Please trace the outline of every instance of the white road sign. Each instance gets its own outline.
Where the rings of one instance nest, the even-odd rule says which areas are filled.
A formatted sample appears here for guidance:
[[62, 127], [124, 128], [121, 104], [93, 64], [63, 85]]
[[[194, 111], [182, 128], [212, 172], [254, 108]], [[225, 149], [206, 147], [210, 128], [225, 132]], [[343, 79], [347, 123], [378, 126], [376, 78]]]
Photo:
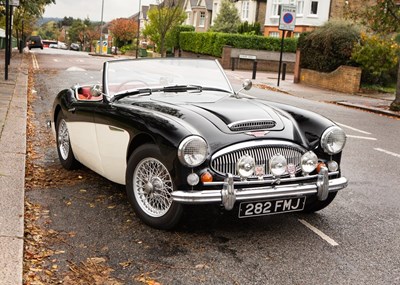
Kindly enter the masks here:
[[280, 19], [279, 22], [279, 30], [281, 30], [294, 31], [295, 27], [296, 15], [296, 6], [292, 5], [281, 5]]

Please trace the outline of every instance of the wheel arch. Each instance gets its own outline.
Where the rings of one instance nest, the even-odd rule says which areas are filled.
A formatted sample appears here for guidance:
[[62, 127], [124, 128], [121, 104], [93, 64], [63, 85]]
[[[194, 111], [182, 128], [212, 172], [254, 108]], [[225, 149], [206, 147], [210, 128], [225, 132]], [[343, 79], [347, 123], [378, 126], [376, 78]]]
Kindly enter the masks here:
[[128, 147], [126, 160], [127, 162], [134, 151], [134, 150], [140, 146], [148, 143], [151, 144], [156, 144], [155, 140], [149, 135], [144, 133], [143, 133], [134, 137], [130, 143]]

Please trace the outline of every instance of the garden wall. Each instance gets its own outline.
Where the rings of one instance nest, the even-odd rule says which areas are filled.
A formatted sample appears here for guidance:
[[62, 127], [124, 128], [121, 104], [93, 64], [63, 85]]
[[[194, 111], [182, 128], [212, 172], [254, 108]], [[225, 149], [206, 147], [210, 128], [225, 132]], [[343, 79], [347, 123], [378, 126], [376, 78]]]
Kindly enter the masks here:
[[[255, 56], [257, 61], [257, 71], [267, 71], [278, 72], [279, 66], [279, 62], [280, 52], [260, 50], [243, 49], [233, 48], [229, 46], [225, 46], [222, 53], [221, 62], [222, 67], [226, 69], [232, 69], [232, 59], [235, 59], [235, 69], [246, 70], [253, 70], [253, 60], [240, 58], [240, 56]], [[293, 74], [296, 58], [296, 53], [291, 53], [285, 52], [281, 61], [287, 65], [286, 71]]]
[[332, 90], [340, 92], [353, 94], [358, 92], [360, 87], [361, 75], [361, 69], [357, 67], [345, 66], [340, 66], [335, 70], [329, 73], [324, 73], [302, 68], [300, 72], [300, 83], [303, 84], [321, 88], [326, 89]]

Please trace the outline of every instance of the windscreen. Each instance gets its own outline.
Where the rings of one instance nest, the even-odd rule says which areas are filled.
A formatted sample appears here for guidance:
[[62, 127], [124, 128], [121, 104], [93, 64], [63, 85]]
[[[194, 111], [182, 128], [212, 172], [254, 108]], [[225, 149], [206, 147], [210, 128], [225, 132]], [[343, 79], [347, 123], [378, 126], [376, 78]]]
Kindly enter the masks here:
[[105, 75], [105, 91], [110, 98], [115, 94], [121, 93], [130, 90], [145, 88], [163, 87], [181, 85], [197, 85], [205, 87], [211, 87], [225, 90], [232, 91], [232, 87], [227, 79], [225, 74], [217, 61], [213, 60], [191, 59], [167, 59], [164, 58], [160, 59], [119, 60], [107, 62], [105, 66], [106, 70]]

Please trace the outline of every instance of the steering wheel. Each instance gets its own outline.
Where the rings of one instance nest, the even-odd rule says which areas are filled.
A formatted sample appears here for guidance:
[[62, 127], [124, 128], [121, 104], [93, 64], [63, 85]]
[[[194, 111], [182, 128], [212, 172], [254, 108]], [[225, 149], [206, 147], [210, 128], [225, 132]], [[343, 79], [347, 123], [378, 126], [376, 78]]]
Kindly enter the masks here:
[[[124, 85], [125, 86], [131, 84], [135, 87], [139, 87], [136, 85], [138, 85], [137, 83], [144, 86], [144, 87], [148, 87], [149, 85], [145, 81], [139, 80], [127, 80], [129, 81], [125, 81], [118, 85], [118, 87], [116, 89], [116, 93], [121, 92], [119, 91], [123, 90]], [[130, 89], [132, 88], [127, 88]]]

